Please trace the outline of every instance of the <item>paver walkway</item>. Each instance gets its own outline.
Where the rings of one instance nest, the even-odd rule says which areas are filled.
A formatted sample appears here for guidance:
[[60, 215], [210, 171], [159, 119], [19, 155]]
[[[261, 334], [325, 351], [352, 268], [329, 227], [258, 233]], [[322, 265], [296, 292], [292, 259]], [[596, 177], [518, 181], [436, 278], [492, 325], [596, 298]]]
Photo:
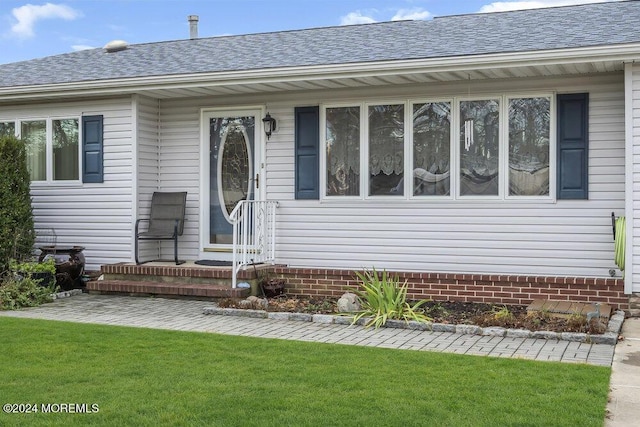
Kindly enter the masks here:
[[211, 306], [210, 302], [153, 298], [82, 294], [38, 307], [14, 311], [0, 312], [0, 316], [31, 318], [101, 324], [216, 333], [234, 335], [379, 347], [502, 357], [512, 357], [544, 361], [577, 362], [610, 367], [613, 358], [615, 346], [610, 345], [523, 338], [480, 336], [441, 332], [434, 332], [387, 328], [367, 329], [357, 326], [348, 327], [343, 325], [247, 318], [231, 316], [203, 315], [203, 307]]

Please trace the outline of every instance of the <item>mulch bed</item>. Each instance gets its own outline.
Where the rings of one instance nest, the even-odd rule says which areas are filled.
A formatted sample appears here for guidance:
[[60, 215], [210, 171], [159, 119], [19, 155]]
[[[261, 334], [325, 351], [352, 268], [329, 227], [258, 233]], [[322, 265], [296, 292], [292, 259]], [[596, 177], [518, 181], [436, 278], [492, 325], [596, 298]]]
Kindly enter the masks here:
[[[442, 302], [430, 301], [421, 306], [425, 314], [438, 323], [476, 325], [482, 327], [496, 326], [514, 329], [526, 329], [532, 331], [577, 332], [600, 334], [606, 330], [606, 324], [599, 323], [594, 319], [588, 326], [584, 316], [572, 315], [566, 318], [556, 317], [547, 312], [536, 312], [528, 313], [525, 305], [507, 305], [460, 302]], [[336, 299], [326, 298], [297, 298], [284, 295], [268, 299], [268, 304], [266, 308], [262, 305], [241, 305], [239, 299], [223, 299], [218, 302], [219, 307], [262, 309], [273, 312], [294, 312], [314, 314], [337, 314]]]

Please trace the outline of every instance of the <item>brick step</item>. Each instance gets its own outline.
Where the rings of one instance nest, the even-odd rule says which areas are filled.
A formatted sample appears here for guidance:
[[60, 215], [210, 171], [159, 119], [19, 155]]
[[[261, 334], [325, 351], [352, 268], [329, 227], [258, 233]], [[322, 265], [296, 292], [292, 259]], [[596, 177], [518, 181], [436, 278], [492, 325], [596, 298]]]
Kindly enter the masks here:
[[145, 281], [111, 280], [100, 280], [87, 283], [86, 288], [89, 293], [118, 294], [141, 295], [176, 296], [198, 298], [223, 298], [227, 297], [238, 298], [243, 298], [249, 296], [251, 291], [249, 288], [232, 288], [229, 286], [210, 284], [168, 283]]
[[[210, 267], [195, 265], [191, 263], [176, 266], [176, 265], [152, 263], [139, 265], [128, 263], [102, 265], [101, 272], [105, 280], [118, 281], [134, 281], [147, 282], [193, 284], [231, 286], [232, 276], [232, 267]], [[269, 265], [259, 265], [238, 272], [238, 281], [255, 282], [260, 274], [265, 274], [273, 267]]]

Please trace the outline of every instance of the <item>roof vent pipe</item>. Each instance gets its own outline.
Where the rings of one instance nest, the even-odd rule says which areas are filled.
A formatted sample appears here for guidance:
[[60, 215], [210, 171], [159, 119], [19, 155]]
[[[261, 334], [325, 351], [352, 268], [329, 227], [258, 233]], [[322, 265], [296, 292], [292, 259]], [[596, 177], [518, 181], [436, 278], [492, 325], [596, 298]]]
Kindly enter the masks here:
[[197, 15], [190, 15], [188, 16], [188, 20], [190, 27], [190, 39], [194, 39], [198, 38], [198, 26], [199, 16]]

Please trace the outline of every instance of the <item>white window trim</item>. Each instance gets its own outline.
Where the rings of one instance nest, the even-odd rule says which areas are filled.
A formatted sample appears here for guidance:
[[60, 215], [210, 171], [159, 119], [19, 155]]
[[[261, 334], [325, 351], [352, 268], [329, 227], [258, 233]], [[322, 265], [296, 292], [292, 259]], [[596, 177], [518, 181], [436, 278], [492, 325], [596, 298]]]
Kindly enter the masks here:
[[[31, 185], [42, 186], [48, 186], [52, 185], [59, 186], [76, 186], [83, 183], [82, 178], [83, 165], [82, 160], [82, 115], [65, 115], [63, 116], [32, 117], [25, 117], [14, 119], [15, 127], [16, 137], [21, 138], [22, 122], [45, 121], [46, 125], [45, 154], [46, 152], [45, 167], [45, 180], [31, 181]], [[78, 180], [53, 180], [53, 127], [52, 122], [55, 120], [78, 120]]]
[[[555, 203], [557, 182], [557, 151], [556, 94], [553, 90], [543, 92], [525, 92], [487, 93], [470, 96], [434, 97], [422, 98], [418, 97], [400, 100], [396, 98], [376, 100], [332, 102], [320, 104], [320, 196], [320, 200], [328, 202], [378, 201], [446, 203], [462, 201], [476, 203], [500, 201], [514, 203]], [[512, 99], [545, 97], [550, 99], [549, 186], [549, 196], [509, 196], [508, 191], [508, 101]], [[499, 169], [498, 196], [460, 196], [460, 101], [495, 100], [499, 102]], [[429, 195], [413, 195], [413, 187], [412, 174], [406, 173], [407, 167], [413, 170], [413, 106], [420, 103], [450, 102], [451, 108], [450, 157], [450, 194], [445, 196]], [[404, 152], [404, 195], [369, 195], [369, 174], [368, 107], [375, 105], [400, 105], [404, 105], [405, 112], [404, 129], [405, 133]], [[360, 189], [358, 196], [327, 196], [326, 113], [327, 108], [360, 107]]]
[[[557, 145], [556, 136], [557, 134], [555, 93], [547, 92], [535, 94], [510, 94], [505, 96], [504, 115], [506, 121], [503, 130], [504, 134], [503, 137], [506, 150], [504, 162], [505, 172], [506, 170], [504, 188], [505, 200], [514, 201], [519, 201], [528, 200], [532, 201], [547, 200], [556, 200], [557, 180]], [[508, 156], [509, 140], [509, 101], [513, 99], [522, 99], [524, 98], [549, 98], [550, 102], [549, 145], [549, 195], [545, 196], [513, 196], [509, 195], [509, 160]]]

